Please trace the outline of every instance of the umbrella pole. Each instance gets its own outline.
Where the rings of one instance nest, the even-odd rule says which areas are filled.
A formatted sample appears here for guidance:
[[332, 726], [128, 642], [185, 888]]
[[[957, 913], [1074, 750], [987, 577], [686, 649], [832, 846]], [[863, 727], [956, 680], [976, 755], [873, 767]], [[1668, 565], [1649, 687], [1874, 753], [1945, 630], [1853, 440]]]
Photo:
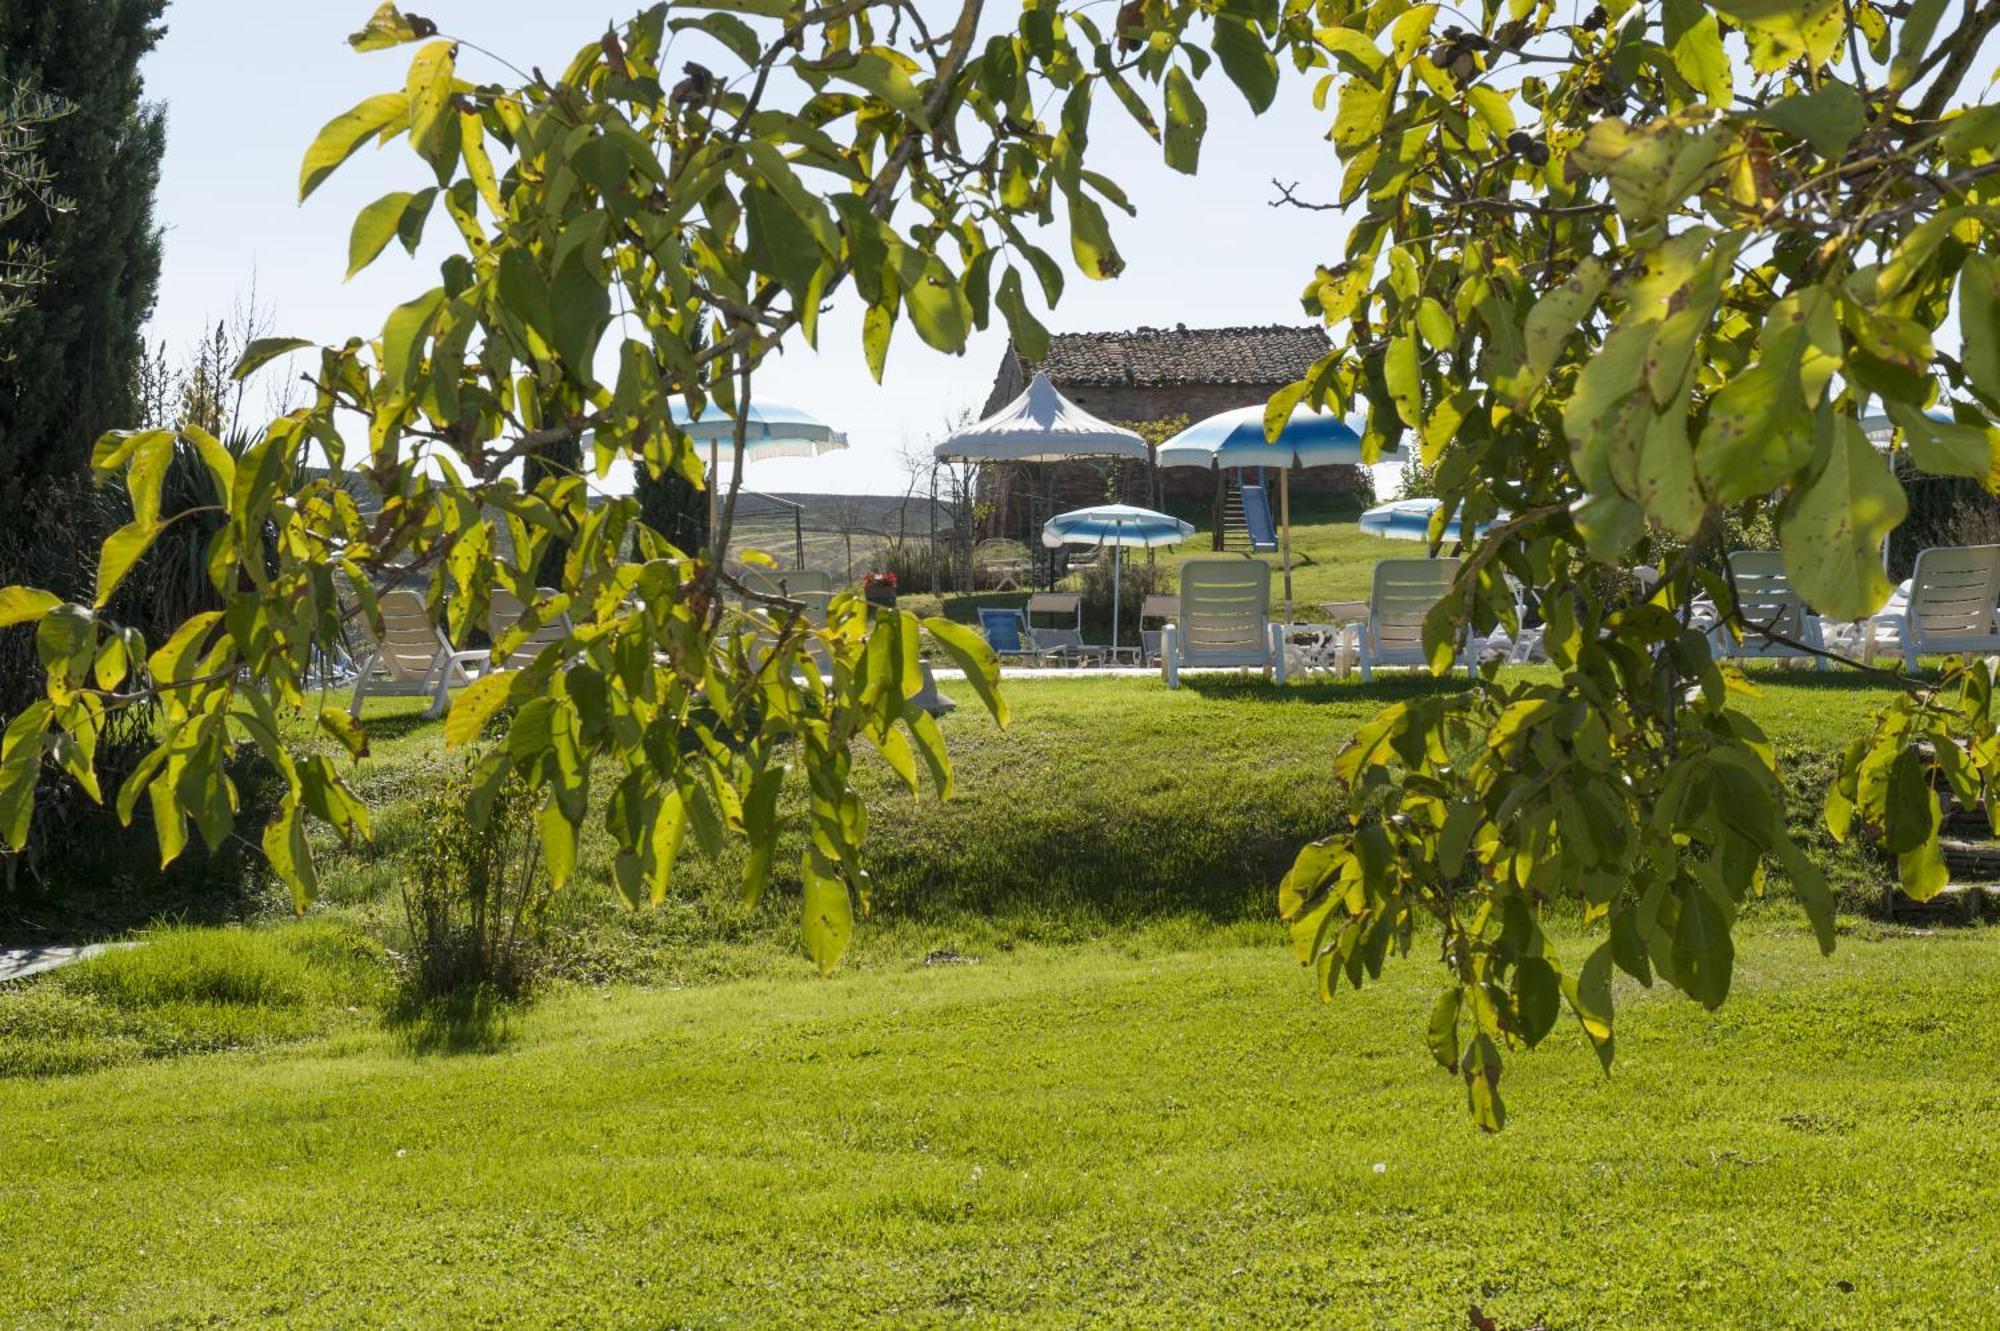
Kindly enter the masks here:
[[1285, 611], [1285, 622], [1288, 627], [1292, 621], [1292, 601], [1293, 597], [1289, 500], [1289, 465], [1281, 468], [1280, 478], [1281, 540]]
[[1120, 543], [1114, 546], [1113, 622], [1112, 629], [1110, 661], [1106, 664], [1115, 664], [1117, 651], [1119, 644], [1119, 624], [1121, 600], [1122, 536], [1121, 532]]

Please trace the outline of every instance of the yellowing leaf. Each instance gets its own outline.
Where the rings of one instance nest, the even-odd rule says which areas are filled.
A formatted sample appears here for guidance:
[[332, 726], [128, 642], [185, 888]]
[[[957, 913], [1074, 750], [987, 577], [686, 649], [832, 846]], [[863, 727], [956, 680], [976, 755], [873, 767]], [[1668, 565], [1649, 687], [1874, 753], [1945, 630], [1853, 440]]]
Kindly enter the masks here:
[[101, 548], [95, 604], [100, 609], [107, 605], [118, 586], [150, 545], [161, 528], [161, 523], [136, 520], [118, 529], [106, 537]]
[[411, 102], [405, 93], [386, 93], [370, 97], [325, 125], [309, 148], [301, 168], [299, 189], [301, 202], [369, 138], [408, 114]]
[[443, 725], [444, 739], [447, 748], [456, 747], [476, 739], [487, 723], [505, 704], [518, 672], [494, 671], [481, 676], [456, 695]]
[[0, 629], [37, 621], [62, 603], [60, 598], [45, 591], [18, 585], [0, 587]]
[[1165, 160], [1170, 168], [1191, 175], [1197, 170], [1201, 144], [1206, 130], [1206, 110], [1185, 70], [1177, 64], [1170, 68], [1165, 80], [1164, 95], [1166, 118], [1164, 141]]
[[450, 42], [438, 41], [423, 47], [412, 60], [407, 81], [407, 93], [410, 119], [410, 137], [413, 146], [428, 159], [433, 158], [440, 144], [450, 108], [455, 64], [455, 48]]

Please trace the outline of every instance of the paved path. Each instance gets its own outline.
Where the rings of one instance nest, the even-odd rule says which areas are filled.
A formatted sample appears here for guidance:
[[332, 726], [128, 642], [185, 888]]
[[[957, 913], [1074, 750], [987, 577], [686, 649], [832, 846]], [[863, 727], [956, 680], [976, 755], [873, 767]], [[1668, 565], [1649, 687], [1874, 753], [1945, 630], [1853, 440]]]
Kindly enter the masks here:
[[82, 960], [105, 950], [109, 945], [101, 943], [81, 946], [50, 946], [0, 949], [0, 983], [24, 978]]

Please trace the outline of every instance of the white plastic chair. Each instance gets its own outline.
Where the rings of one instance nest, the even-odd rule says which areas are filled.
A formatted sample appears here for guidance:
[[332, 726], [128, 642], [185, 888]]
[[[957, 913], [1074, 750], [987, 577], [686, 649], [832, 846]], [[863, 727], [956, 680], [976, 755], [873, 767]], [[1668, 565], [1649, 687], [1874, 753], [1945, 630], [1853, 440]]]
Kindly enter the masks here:
[[[1357, 636], [1356, 653], [1363, 681], [1372, 681], [1376, 666], [1429, 668], [1429, 658], [1423, 643], [1424, 622], [1430, 611], [1449, 593], [1461, 563], [1455, 558], [1384, 559], [1375, 564], [1368, 619], [1353, 631]], [[1475, 667], [1475, 655], [1462, 640], [1457, 657], [1470, 673]]]
[[1914, 672], [1921, 654], [1968, 654], [2000, 651], [2000, 545], [1963, 547], [1936, 547], [1920, 551], [1913, 569], [1907, 606], [1897, 627], [1906, 668]]
[[[461, 650], [455, 647], [431, 618], [421, 594], [401, 589], [385, 593], [377, 600], [384, 631], [378, 636], [364, 614], [361, 618], [364, 633], [370, 641], [371, 652], [357, 673], [349, 713], [358, 718], [365, 696], [431, 696], [434, 702], [425, 714], [434, 718], [449, 708], [448, 689], [466, 685], [489, 663], [489, 653], [482, 650]], [[374, 678], [379, 669], [385, 678]]]
[[[1811, 611], [1790, 583], [1780, 551], [1743, 551], [1729, 553], [1727, 561], [1741, 623], [1741, 637], [1720, 624], [1709, 630], [1714, 653], [1718, 658], [1814, 660], [1816, 669], [1826, 670], [1825, 642], [1820, 617]], [[1779, 641], [1770, 634], [1776, 634], [1792, 641]]]
[[1179, 616], [1162, 630], [1160, 655], [1167, 686], [1177, 688], [1180, 669], [1193, 667], [1256, 668], [1283, 684], [1287, 675], [1282, 628], [1269, 621], [1271, 573], [1269, 565], [1256, 559], [1203, 558], [1186, 561], [1180, 569]]

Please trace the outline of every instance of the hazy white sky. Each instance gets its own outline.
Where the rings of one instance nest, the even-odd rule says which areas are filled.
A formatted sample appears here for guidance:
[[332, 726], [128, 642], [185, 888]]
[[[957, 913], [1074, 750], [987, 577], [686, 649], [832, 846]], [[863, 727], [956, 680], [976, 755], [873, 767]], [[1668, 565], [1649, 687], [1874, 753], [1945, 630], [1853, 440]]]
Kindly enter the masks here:
[[[373, 93], [401, 87], [411, 48], [357, 56], [343, 42], [373, 8], [373, 0], [176, 0], [167, 11], [167, 35], [143, 68], [148, 94], [168, 107], [168, 147], [157, 206], [165, 234], [164, 274], [151, 335], [179, 351], [225, 314], [255, 279], [260, 302], [275, 308], [277, 332], [325, 341], [375, 334], [390, 308], [434, 283], [448, 225], [434, 217], [431, 242], [414, 260], [393, 244], [372, 269], [344, 283], [348, 231], [356, 211], [387, 191], [422, 188], [427, 171], [402, 143], [358, 154], [302, 207], [295, 202], [299, 159], [321, 124]], [[1154, 326], [1306, 323], [1296, 299], [1315, 263], [1338, 259], [1343, 225], [1335, 215], [1269, 207], [1272, 177], [1302, 181], [1302, 194], [1331, 195], [1337, 162], [1323, 136], [1331, 117], [1312, 111], [1307, 80], [1287, 80], [1272, 111], [1254, 118], [1233, 87], [1213, 68], [1199, 86], [1210, 111], [1201, 174], [1193, 179], [1167, 171], [1156, 149], [1107, 96], [1097, 112], [1091, 164], [1124, 185], [1140, 217], [1112, 216], [1127, 268], [1119, 280], [1095, 284], [1073, 276], [1062, 305], [1043, 320], [1056, 332]], [[759, 379], [765, 393], [810, 409], [850, 435], [852, 449], [817, 459], [756, 464], [748, 479], [756, 489], [866, 492], [902, 489], [901, 446], [934, 441], [959, 413], [982, 407], [1006, 342], [1000, 320], [959, 358], [940, 355], [899, 329], [880, 388], [870, 379], [859, 349], [859, 309], [848, 302], [822, 321], [818, 354], [800, 344]], [[518, 65], [556, 69], [633, 6], [632, 0], [550, 4], [545, 0], [418, 0], [409, 7], [434, 19], [444, 33], [488, 48]], [[468, 49], [460, 68], [475, 80], [508, 78], [507, 72]], [[1000, 23], [1018, 11], [1004, 0], [988, 7]], [[1043, 238], [1053, 253], [1068, 255], [1066, 234]]]

